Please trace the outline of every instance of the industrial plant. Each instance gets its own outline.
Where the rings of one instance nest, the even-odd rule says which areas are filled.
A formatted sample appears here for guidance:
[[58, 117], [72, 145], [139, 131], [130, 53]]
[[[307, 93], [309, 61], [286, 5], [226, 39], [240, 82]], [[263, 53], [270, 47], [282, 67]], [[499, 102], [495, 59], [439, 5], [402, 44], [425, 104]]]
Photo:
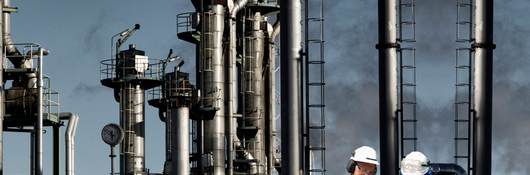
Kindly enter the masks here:
[[[133, 24], [128, 28], [116, 29], [116, 33], [112, 33], [109, 57], [99, 61], [100, 84], [113, 94], [117, 123], [108, 122], [101, 131], [101, 140], [111, 148], [109, 174], [132, 175], [275, 175], [326, 175], [326, 150], [331, 149], [326, 138], [326, 89], [325, 6], [325, 0], [191, 0], [194, 9], [175, 15], [175, 40], [194, 46], [195, 57], [190, 58], [175, 54], [179, 48], [168, 49], [167, 58], [157, 59], [150, 56], [150, 51], [141, 49], [140, 43], [127, 42], [129, 38], [142, 33], [142, 24]], [[47, 142], [53, 145], [53, 174], [75, 175], [75, 138], [77, 125], [81, 117], [74, 113], [61, 111], [59, 92], [53, 90], [51, 78], [46, 75], [45, 60], [54, 53], [37, 43], [18, 43], [11, 33], [11, 14], [19, 10], [8, 0], [2, 0], [2, 44], [0, 110], [0, 175], [3, 169], [2, 146], [3, 132], [29, 133], [31, 144], [30, 158], [32, 175], [43, 175], [43, 127], [52, 128], [53, 140]], [[456, 34], [456, 72], [454, 132], [454, 162], [429, 162], [430, 170], [436, 175], [491, 175], [492, 162], [492, 68], [494, 43], [493, 38], [493, 0], [456, 0], [457, 11]], [[401, 171], [400, 162], [409, 152], [418, 151], [417, 125], [421, 118], [416, 113], [416, 0], [378, 0], [378, 43], [372, 51], [379, 53], [379, 142], [379, 173], [383, 175], [397, 175]], [[163, 143], [146, 142], [146, 108], [156, 108], [160, 126], [164, 127]], [[153, 167], [146, 167], [146, 148], [156, 144], [164, 144], [164, 164]], [[65, 127], [64, 140], [64, 171], [60, 165], [60, 127]], [[192, 73], [181, 69], [184, 64], [194, 64]], [[92, 154], [108, 154], [103, 151]]]

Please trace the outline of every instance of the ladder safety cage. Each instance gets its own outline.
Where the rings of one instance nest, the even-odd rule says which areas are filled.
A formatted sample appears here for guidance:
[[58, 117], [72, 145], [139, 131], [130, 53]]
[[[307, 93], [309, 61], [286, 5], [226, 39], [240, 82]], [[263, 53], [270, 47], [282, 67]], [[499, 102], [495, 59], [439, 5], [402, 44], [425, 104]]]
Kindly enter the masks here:
[[455, 62], [455, 95], [454, 106], [455, 110], [454, 125], [454, 163], [464, 168], [467, 172], [467, 174], [472, 174], [472, 159], [473, 149], [472, 151], [473, 134], [472, 130], [473, 126], [473, 101], [472, 103], [473, 95], [472, 91], [473, 87], [473, 73], [474, 69], [472, 65], [474, 60], [473, 55], [474, 50], [469, 45], [474, 42], [473, 33], [473, 13], [474, 5], [473, 0], [456, 0], [456, 42], [460, 45], [456, 47]]
[[416, 0], [399, 0], [399, 4], [398, 9], [399, 11], [398, 16], [399, 14], [398, 20], [399, 18], [398, 28], [399, 26], [398, 41], [400, 42], [411, 43], [416, 41]]
[[307, 175], [322, 175], [326, 174], [326, 168], [325, 164], [326, 152], [325, 130], [326, 126], [325, 107], [325, 57], [324, 48], [325, 44], [324, 35], [324, 6], [325, 0], [304, 0], [304, 23], [305, 42], [303, 67], [303, 76], [302, 80], [303, 88], [302, 90], [304, 98], [303, 102], [304, 108], [303, 126], [304, 132], [304, 173]]
[[465, 43], [474, 41], [473, 34], [473, 9], [474, 7], [473, 0], [456, 0], [457, 5], [456, 13], [457, 17], [456, 24], [456, 42], [461, 43]]
[[455, 151], [454, 156], [454, 163], [463, 167], [470, 173], [472, 169], [472, 161], [471, 157], [472, 151], [471, 144], [472, 146], [472, 129], [473, 125], [472, 106], [472, 87], [473, 89], [472, 80], [472, 75], [473, 69], [472, 65], [473, 61], [473, 50], [470, 48], [456, 48], [456, 54], [455, 67], [456, 71], [455, 76], [455, 115], [454, 120], [455, 124], [454, 133], [454, 147]]
[[417, 89], [416, 80], [416, 48], [399, 48], [399, 55], [399, 101], [400, 102], [399, 109], [399, 121], [400, 127], [398, 127], [399, 131], [400, 141], [400, 147], [401, 159], [409, 152], [417, 150], [417, 140], [418, 142], [417, 133], [417, 117], [416, 110], [417, 106], [416, 87]]

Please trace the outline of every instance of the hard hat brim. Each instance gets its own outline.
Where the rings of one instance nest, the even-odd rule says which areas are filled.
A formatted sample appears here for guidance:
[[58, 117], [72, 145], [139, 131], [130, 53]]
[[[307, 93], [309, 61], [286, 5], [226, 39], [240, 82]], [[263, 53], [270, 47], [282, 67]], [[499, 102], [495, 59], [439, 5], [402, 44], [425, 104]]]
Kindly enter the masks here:
[[379, 165], [379, 163], [377, 161], [373, 160], [363, 159], [353, 158], [352, 160], [356, 161], [357, 162], [361, 162], [371, 164]]

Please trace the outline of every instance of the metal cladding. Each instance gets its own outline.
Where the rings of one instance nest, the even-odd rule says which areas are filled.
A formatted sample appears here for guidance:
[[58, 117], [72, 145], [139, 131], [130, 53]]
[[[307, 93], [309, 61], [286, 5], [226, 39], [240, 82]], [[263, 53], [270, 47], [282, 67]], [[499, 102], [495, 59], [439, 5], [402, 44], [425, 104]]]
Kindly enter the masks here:
[[[0, 38], [1, 36], [0, 43], [0, 51], [0, 55], [2, 55], [0, 61], [0, 72], [2, 72], [0, 75], [0, 175], [3, 175], [3, 162], [4, 164], [3, 157], [3, 148], [4, 144], [3, 140], [4, 132], [4, 124], [5, 105], [1, 105], [6, 103], [4, 102], [5, 97], [4, 93], [5, 87], [3, 81], [4, 83], [4, 78], [3, 74], [4, 70], [4, 61], [3, 57], [4, 53], [4, 35], [3, 37], [4, 31], [4, 22], [3, 17], [3, 13], [0, 17], [0, 23], [1, 21], [0, 28]], [[0, 4], [3, 7], [1, 8], [3, 11], [4, 4]]]
[[264, 79], [265, 75], [264, 66], [264, 56], [265, 34], [261, 27], [264, 21], [263, 18], [259, 12], [249, 14], [246, 17], [247, 21], [245, 23], [249, 27], [246, 27], [246, 34], [244, 41], [245, 46], [243, 64], [243, 76], [244, 106], [243, 123], [240, 127], [244, 128], [244, 132], [254, 133], [256, 134], [250, 134], [246, 133], [245, 139], [246, 141], [245, 146], [250, 154], [254, 157], [255, 160], [248, 160], [256, 162], [256, 174], [265, 174], [265, 168], [266, 159], [265, 150], [265, 136], [264, 132], [265, 126], [265, 104], [264, 97], [265, 89]]
[[223, 93], [225, 93], [225, 84], [223, 46], [223, 40], [225, 9], [223, 5], [210, 5], [208, 11], [202, 13], [202, 26], [200, 48], [201, 50], [199, 59], [200, 65], [200, 81], [199, 86], [201, 89], [201, 108], [206, 109], [210, 109], [217, 110], [212, 120], [208, 120], [204, 121], [204, 143], [209, 143], [204, 145], [204, 159], [214, 161], [202, 161], [211, 163], [202, 166], [206, 169], [206, 171], [214, 175], [220, 175], [225, 173], [225, 112], [225, 98]]
[[379, 125], [380, 135], [381, 174], [390, 175], [397, 175], [398, 169], [398, 143], [397, 122], [398, 92], [396, 88], [398, 84], [397, 59], [397, 49], [399, 46], [397, 43], [397, 23], [396, 0], [379, 0], [378, 10], [379, 18], [379, 43], [377, 47], [379, 50], [379, 95], [380, 121]]
[[65, 168], [65, 175], [74, 175], [75, 173], [75, 136], [79, 119], [79, 118], [76, 114], [68, 113], [62, 113], [61, 112], [60, 117], [69, 121], [66, 129], [65, 136]]
[[302, 40], [301, 11], [301, 1], [281, 1], [280, 8], [280, 21], [283, 33], [280, 35], [281, 47], [281, 94], [285, 94], [281, 96], [281, 139], [283, 142], [281, 143], [282, 167], [281, 174], [286, 175], [294, 175], [300, 173], [301, 165], [301, 128], [300, 124], [302, 114], [300, 110], [301, 103], [300, 82], [300, 77], [301, 73], [300, 68], [301, 53], [302, 49], [301, 44]]
[[472, 45], [474, 52], [474, 57], [473, 88], [473, 113], [474, 125], [473, 132], [474, 136], [473, 143], [473, 174], [480, 175], [491, 175], [492, 158], [491, 154], [492, 150], [492, 97], [493, 57], [493, 50], [495, 46], [493, 42], [493, 0], [475, 0], [474, 17], [474, 34], [475, 41]]
[[[120, 147], [121, 148], [120, 159], [121, 168], [120, 172], [127, 174], [145, 174], [145, 154], [144, 150], [145, 145], [144, 141], [145, 137], [144, 112], [144, 103], [145, 89], [139, 84], [130, 82], [126, 80], [119, 89], [120, 105], [120, 124], [125, 131], [124, 139]], [[129, 50], [120, 52], [119, 61], [117, 61], [118, 66], [116, 70], [119, 71], [123, 69], [124, 72], [117, 73], [117, 75], [121, 75], [125, 78], [131, 76], [137, 76], [138, 72], [130, 67], [135, 67], [136, 63], [134, 59], [136, 55], [144, 55], [144, 52], [131, 47]], [[137, 78], [142, 78], [141, 76]]]
[[102, 66], [106, 67], [102, 71], [105, 75], [101, 82], [104, 86], [114, 88], [115, 96], [120, 104], [120, 125], [123, 129], [125, 134], [124, 139], [120, 145], [120, 172], [127, 174], [145, 174], [145, 154], [144, 150], [145, 145], [144, 141], [145, 137], [144, 113], [145, 103], [144, 105], [145, 90], [159, 85], [159, 80], [151, 76], [158, 75], [156, 68], [149, 63], [144, 51], [138, 50], [131, 44], [128, 50], [120, 51], [115, 59], [106, 60], [102, 61]]

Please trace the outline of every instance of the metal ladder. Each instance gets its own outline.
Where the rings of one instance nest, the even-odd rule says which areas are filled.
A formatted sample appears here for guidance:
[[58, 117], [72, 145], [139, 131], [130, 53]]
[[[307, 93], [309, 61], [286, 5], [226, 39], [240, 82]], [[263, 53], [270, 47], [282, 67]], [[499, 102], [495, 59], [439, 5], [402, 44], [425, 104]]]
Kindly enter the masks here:
[[304, 28], [305, 38], [305, 56], [303, 69], [305, 80], [302, 78], [304, 86], [305, 111], [304, 128], [304, 158], [304, 173], [308, 175], [323, 175], [326, 173], [325, 160], [326, 156], [325, 152], [326, 148], [325, 135], [326, 122], [325, 113], [325, 77], [324, 28], [324, 4], [325, 0], [304, 0], [305, 9]]
[[404, 158], [407, 153], [417, 150], [417, 119], [416, 108], [417, 104], [416, 91], [417, 86], [416, 83], [416, 49], [412, 46], [416, 41], [415, 37], [416, 15], [416, 0], [399, 0], [399, 36], [398, 40], [403, 48], [398, 48], [399, 60], [399, 104], [399, 122], [400, 152], [401, 158]]
[[467, 172], [467, 174], [471, 174], [472, 170], [471, 153], [472, 155], [472, 118], [473, 114], [472, 103], [472, 91], [473, 54], [473, 49], [468, 46], [474, 41], [472, 32], [473, 18], [473, 0], [457, 0], [456, 43], [460, 45], [465, 45], [465, 47], [458, 46], [456, 53], [455, 67], [456, 71], [455, 78], [455, 116], [454, 120], [455, 124], [454, 133], [455, 131], [454, 140], [455, 140], [454, 147], [455, 151], [454, 156], [454, 163], [464, 168]]

